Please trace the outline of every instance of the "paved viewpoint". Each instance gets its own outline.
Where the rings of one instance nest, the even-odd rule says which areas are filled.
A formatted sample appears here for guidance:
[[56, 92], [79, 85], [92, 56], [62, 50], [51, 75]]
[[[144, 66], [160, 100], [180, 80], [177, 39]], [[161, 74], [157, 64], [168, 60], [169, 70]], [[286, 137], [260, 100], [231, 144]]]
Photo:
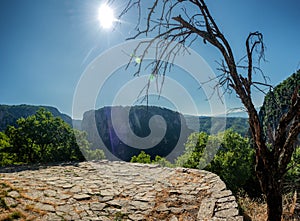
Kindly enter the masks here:
[[48, 166], [40, 166], [5, 168], [0, 169], [0, 185], [1, 191], [0, 220], [4, 220], [8, 216], [22, 217], [18, 220], [47, 220], [51, 221], [72, 220], [97, 220], [101, 221], [138, 220], [168, 220], [172, 221], [217, 220], [243, 220], [238, 215], [237, 204], [234, 197], [219, 177], [212, 173], [204, 171], [180, 168], [171, 169], [153, 165], [138, 164], [119, 162], [101, 161], [97, 162], [84, 162], [77, 164], [64, 164]]

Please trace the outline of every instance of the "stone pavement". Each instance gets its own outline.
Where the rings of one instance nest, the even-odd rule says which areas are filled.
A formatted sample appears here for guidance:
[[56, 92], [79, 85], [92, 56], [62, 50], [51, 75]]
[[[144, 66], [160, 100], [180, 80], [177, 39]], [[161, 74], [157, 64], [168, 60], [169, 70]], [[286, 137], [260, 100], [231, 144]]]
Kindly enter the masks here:
[[157, 165], [137, 164], [121, 162], [101, 161], [97, 162], [84, 162], [76, 164], [63, 164], [48, 166], [40, 166], [5, 168], [0, 169], [0, 187], [2, 192], [0, 202], [0, 221], [9, 216], [21, 217], [17, 220], [47, 220], [51, 221], [72, 220], [114, 221], [125, 220], [167, 220], [171, 221], [218, 220], [243, 220], [238, 215], [236, 199], [217, 175], [206, 171], [180, 168], [164, 168]]

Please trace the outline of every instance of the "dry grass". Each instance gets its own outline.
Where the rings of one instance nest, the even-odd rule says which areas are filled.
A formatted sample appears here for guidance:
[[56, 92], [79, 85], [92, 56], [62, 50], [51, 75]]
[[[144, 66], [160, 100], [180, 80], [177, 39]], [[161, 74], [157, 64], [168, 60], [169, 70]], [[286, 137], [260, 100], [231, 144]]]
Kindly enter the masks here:
[[[244, 217], [244, 221], [263, 221], [267, 220], [267, 207], [266, 202], [264, 198], [256, 199], [252, 199], [248, 196], [246, 195], [242, 195], [237, 197], [238, 203], [240, 207], [241, 213]], [[299, 221], [300, 219], [300, 213], [299, 209], [294, 210], [296, 202], [295, 199], [293, 195], [285, 195], [283, 201], [283, 211], [284, 209], [282, 221]]]
[[0, 185], [0, 221], [6, 221], [19, 220], [23, 220], [22, 218], [26, 217], [25, 216], [23, 212], [13, 207], [12, 205], [10, 206], [7, 205], [5, 199], [9, 192], [15, 190], [10, 184], [5, 182], [1, 182]]
[[[21, 203], [20, 199], [25, 199], [27, 198], [23, 197], [27, 195], [23, 192], [21, 192], [21, 189], [17, 188], [14, 187], [10, 182], [2, 181], [0, 183], [0, 221], [10, 221], [12, 220], [29, 221], [35, 218], [34, 213], [44, 214], [44, 212], [42, 211], [37, 210], [31, 205], [27, 205], [25, 206], [25, 210], [21, 207], [20, 209], [19, 205], [21, 205]], [[13, 198], [18, 202], [17, 205], [7, 205], [5, 199], [6, 196], [7, 198], [8, 193], [12, 191], [17, 191], [20, 195], [20, 197], [11, 197]], [[31, 197], [26, 197], [29, 198]]]
[[12, 213], [8, 213], [0, 214], [0, 221], [11, 221], [19, 219], [23, 217], [23, 215], [21, 213], [17, 212], [10, 212]]
[[267, 207], [264, 199], [252, 199], [246, 195], [244, 196], [238, 196], [237, 199], [241, 210], [241, 214], [244, 216], [244, 220], [247, 221], [253, 220], [262, 221], [266, 220], [266, 213]]
[[47, 214], [46, 211], [44, 211], [40, 209], [35, 207], [35, 205], [26, 205], [25, 207], [25, 211], [27, 211], [37, 213], [41, 215], [46, 215]]

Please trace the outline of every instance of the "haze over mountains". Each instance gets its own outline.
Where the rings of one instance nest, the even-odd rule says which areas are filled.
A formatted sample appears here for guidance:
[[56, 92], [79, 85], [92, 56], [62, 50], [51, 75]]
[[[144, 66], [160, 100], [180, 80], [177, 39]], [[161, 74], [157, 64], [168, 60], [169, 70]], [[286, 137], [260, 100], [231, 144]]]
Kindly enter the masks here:
[[[169, 156], [172, 151], [174, 158], [182, 153], [185, 143], [189, 135], [193, 132], [204, 132], [208, 134], [215, 134], [226, 129], [230, 128], [244, 136], [249, 136], [248, 118], [240, 117], [224, 117], [220, 116], [216, 117], [198, 116], [184, 115], [178, 112], [165, 108], [153, 106], [142, 106], [124, 107], [120, 106], [108, 107], [104, 107], [97, 110], [92, 110], [85, 112], [82, 120], [72, 120], [71, 117], [60, 112], [57, 108], [48, 106], [23, 105], [0, 105], [0, 131], [5, 131], [8, 125], [16, 126], [17, 119], [35, 114], [38, 109], [42, 107], [49, 111], [55, 116], [61, 118], [75, 129], [83, 130], [87, 132], [87, 138], [91, 145], [92, 150], [100, 149], [104, 150], [108, 159], [121, 159], [127, 161], [133, 156], [139, 154], [142, 149], [153, 158], [157, 155], [163, 156]], [[272, 125], [274, 130], [279, 119], [288, 109], [293, 92], [300, 82], [300, 70], [272, 89], [272, 91], [268, 92], [263, 105], [260, 110], [259, 115], [263, 125], [265, 136], [267, 136], [266, 130]]]
[[72, 125], [72, 118], [66, 114], [61, 113], [57, 108], [50, 106], [37, 106], [31, 105], [24, 104], [20, 105], [0, 105], [0, 131], [4, 131], [8, 125], [15, 126], [16, 126], [16, 121], [21, 117], [25, 118], [32, 115], [36, 113], [37, 109], [44, 108], [53, 114], [53, 116], [58, 117], [59, 117], [63, 120], [70, 125]]
[[221, 130], [231, 128], [237, 131], [243, 135], [247, 135], [248, 129], [247, 118], [239, 118], [229, 117], [231, 118], [217, 117], [189, 116], [164, 108], [152, 106], [114, 107], [106, 107], [85, 112], [82, 120], [72, 120], [70, 116], [62, 113], [55, 107], [26, 105], [0, 105], [0, 131], [4, 131], [8, 125], [16, 126], [16, 120], [22, 117], [25, 118], [34, 114], [40, 108], [44, 108], [52, 113], [55, 117], [59, 117], [74, 128], [86, 131], [88, 140], [91, 144], [91, 149], [103, 149], [108, 159], [114, 160], [119, 159], [129, 161], [133, 155], [138, 155], [142, 149], [147, 153], [154, 157], [158, 155], [165, 157], [168, 156], [174, 159], [182, 153], [184, 144], [191, 133], [202, 131], [208, 133], [215, 133]]
[[[72, 118], [66, 114], [60, 112], [56, 107], [40, 105], [40, 106], [23, 104], [19, 105], [0, 105], [0, 131], [4, 131], [8, 125], [16, 126], [16, 120], [22, 117], [25, 118], [29, 116], [34, 114], [40, 108], [44, 108], [49, 111], [53, 114], [53, 116], [62, 118], [63, 120], [74, 128], [81, 130], [82, 128], [82, 120], [72, 120]], [[204, 132], [210, 133], [210, 129], [212, 117], [202, 116], [187, 115], [183, 115], [186, 122], [187, 127], [193, 131], [197, 132], [202, 131], [206, 131]], [[229, 114], [226, 118], [226, 128], [232, 128], [239, 131], [241, 134], [245, 134], [248, 126], [247, 123], [247, 119], [244, 112], [234, 112], [236, 113]], [[167, 108], [157, 108], [155, 107], [157, 111], [160, 109], [169, 111]], [[215, 119], [223, 119], [223, 117], [215, 117]], [[170, 113], [175, 112], [170, 110]], [[149, 109], [153, 108], [153, 107], [149, 107]], [[88, 110], [85, 114], [89, 112]], [[100, 108], [99, 110], [104, 108]]]

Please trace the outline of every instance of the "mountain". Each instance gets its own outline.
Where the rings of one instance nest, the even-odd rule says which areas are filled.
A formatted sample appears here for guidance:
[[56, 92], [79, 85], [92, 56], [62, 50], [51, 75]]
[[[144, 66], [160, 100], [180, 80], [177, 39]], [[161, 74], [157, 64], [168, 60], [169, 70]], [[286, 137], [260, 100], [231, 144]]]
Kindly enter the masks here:
[[143, 150], [153, 158], [157, 155], [173, 160], [183, 152], [183, 145], [189, 135], [192, 131], [187, 127], [184, 116], [177, 112], [164, 108], [149, 106], [115, 107], [106, 107], [96, 110], [92, 110], [84, 113], [83, 119], [81, 125], [82, 129], [88, 133], [88, 139], [92, 144], [92, 148], [95, 149], [99, 148], [104, 150], [108, 159], [120, 159], [126, 161], [130, 161], [131, 157], [137, 155]]
[[271, 92], [270, 90], [265, 97], [264, 101], [259, 113], [260, 120], [262, 121], [265, 138], [269, 141], [269, 137], [268, 134], [273, 133], [276, 129], [280, 119], [282, 115], [288, 111], [291, 103], [291, 99], [294, 91], [300, 84], [300, 70], [293, 74], [274, 88]]
[[21, 105], [0, 105], [0, 131], [4, 131], [7, 127], [8, 125], [15, 126], [16, 126], [16, 121], [21, 117], [25, 118], [36, 113], [37, 109], [44, 108], [49, 111], [53, 114], [53, 116], [62, 118], [65, 122], [72, 126], [72, 118], [67, 115], [60, 112], [57, 108], [49, 106], [36, 106], [23, 104]]
[[249, 127], [248, 122], [248, 118], [240, 117], [210, 117], [200, 116], [184, 115], [186, 122], [188, 128], [195, 132], [205, 132], [209, 134], [218, 132], [219, 131], [223, 131], [224, 129], [228, 129], [230, 128], [244, 136], [248, 134]]
[[81, 124], [82, 122], [82, 120], [74, 120], [73, 118], [72, 122], [73, 128], [78, 130], [82, 130]]
[[[114, 160], [119, 159], [129, 161], [133, 155], [138, 155], [142, 149], [154, 158], [157, 155], [166, 157], [171, 161], [181, 154], [182, 154], [187, 137], [193, 132], [203, 131], [209, 133], [216, 131], [222, 126], [226, 118], [220, 117], [213, 117], [184, 116], [179, 113], [165, 108], [149, 106], [117, 107], [106, 107], [85, 112], [82, 120], [72, 120], [68, 115], [60, 113], [57, 108], [49, 106], [36, 106], [23, 104], [21, 105], [0, 105], [0, 131], [4, 131], [8, 125], [16, 126], [16, 120], [22, 117], [25, 118], [34, 114], [40, 108], [44, 108], [51, 112], [55, 117], [60, 117], [66, 122], [74, 128], [88, 132], [88, 139], [92, 144], [92, 149], [103, 149], [108, 159]], [[247, 118], [238, 118], [230, 117], [226, 119], [226, 128], [232, 128], [243, 135], [247, 134], [248, 130]], [[114, 118], [111, 117], [112, 112]]]

